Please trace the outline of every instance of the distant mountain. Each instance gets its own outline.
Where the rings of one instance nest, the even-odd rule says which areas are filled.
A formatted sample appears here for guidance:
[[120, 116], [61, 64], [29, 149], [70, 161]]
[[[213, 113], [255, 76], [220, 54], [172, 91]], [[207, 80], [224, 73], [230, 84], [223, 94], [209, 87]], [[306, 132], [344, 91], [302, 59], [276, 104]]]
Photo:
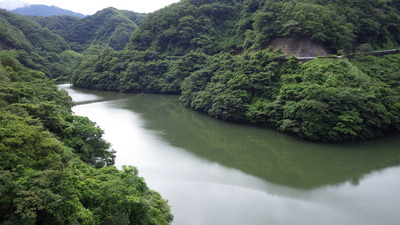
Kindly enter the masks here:
[[28, 5], [30, 6], [21, 7], [13, 10], [11, 11], [17, 14], [31, 16], [41, 16], [45, 17], [59, 15], [67, 15], [82, 18], [86, 17], [85, 15], [68, 10], [62, 9], [58, 7], [54, 6], [40, 5]]

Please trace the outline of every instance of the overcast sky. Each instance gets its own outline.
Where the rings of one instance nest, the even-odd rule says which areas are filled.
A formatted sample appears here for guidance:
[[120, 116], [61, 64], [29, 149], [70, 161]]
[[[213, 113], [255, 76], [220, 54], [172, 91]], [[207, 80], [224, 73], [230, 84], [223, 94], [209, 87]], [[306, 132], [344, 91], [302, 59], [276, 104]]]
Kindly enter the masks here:
[[141, 13], [147, 13], [152, 12], [171, 4], [181, 0], [0, 0], [0, 7], [10, 10], [26, 5], [37, 4], [42, 4], [51, 6], [53, 5], [58, 7], [87, 15], [91, 15], [100, 10], [109, 7], [113, 7], [119, 9], [123, 9]]

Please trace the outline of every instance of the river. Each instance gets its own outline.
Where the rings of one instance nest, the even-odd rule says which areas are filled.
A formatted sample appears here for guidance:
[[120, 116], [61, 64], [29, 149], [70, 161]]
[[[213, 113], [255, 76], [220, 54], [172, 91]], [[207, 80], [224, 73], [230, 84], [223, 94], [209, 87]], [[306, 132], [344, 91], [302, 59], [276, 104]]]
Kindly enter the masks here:
[[[72, 111], [77, 115], [85, 116], [96, 122], [105, 132], [105, 137], [116, 151], [116, 166], [133, 165], [139, 169], [139, 175], [144, 177], [149, 187], [161, 193], [162, 197], [168, 200], [174, 215], [174, 225], [311, 225], [400, 225], [400, 134], [395, 134], [388, 137], [362, 142], [339, 144], [318, 143], [307, 141], [269, 129], [224, 122], [213, 119], [208, 116], [183, 107], [176, 96], [145, 94], [139, 97], [116, 101], [101, 102], [75, 106]], [[127, 97], [133, 94], [94, 91], [72, 88], [68, 85], [60, 85], [63, 89], [67, 90], [75, 102], [81, 103]]]

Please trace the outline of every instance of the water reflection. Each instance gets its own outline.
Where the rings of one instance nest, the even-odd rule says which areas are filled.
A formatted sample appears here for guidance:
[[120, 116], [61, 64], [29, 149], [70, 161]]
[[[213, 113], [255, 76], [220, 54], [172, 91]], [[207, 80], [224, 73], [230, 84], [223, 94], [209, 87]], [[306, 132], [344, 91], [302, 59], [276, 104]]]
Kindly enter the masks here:
[[132, 94], [121, 93], [115, 92], [100, 91], [96, 91], [84, 89], [75, 88], [73, 87], [69, 84], [63, 84], [58, 86], [62, 89], [63, 89], [67, 90], [70, 96], [73, 96], [73, 101], [77, 104], [81, 104], [94, 103], [100, 101], [104, 101], [109, 100], [118, 99], [130, 96], [132, 96]]
[[306, 141], [274, 131], [263, 128], [228, 123], [215, 120], [182, 107], [175, 96], [149, 95], [144, 95], [133, 103], [129, 101], [119, 103], [121, 107], [140, 113], [147, 123], [145, 128], [162, 132], [161, 136], [172, 145], [189, 151], [197, 155], [228, 167], [235, 168], [276, 184], [305, 189], [314, 188], [330, 184], [339, 184], [348, 181], [356, 185], [365, 174], [392, 166], [400, 165], [400, 141], [399, 134], [375, 140], [355, 143], [339, 144], [315, 143]]
[[[320, 144], [305, 141], [270, 130], [218, 121], [184, 108], [177, 101], [177, 97], [145, 94], [139, 98], [80, 106], [73, 109], [77, 114], [87, 116], [98, 123], [106, 132], [106, 137], [117, 151], [117, 165], [130, 164], [138, 167], [140, 175], [144, 177], [151, 188], [160, 192], [162, 196], [170, 201], [175, 218], [174, 225], [199, 225], [286, 224], [317, 224], [321, 225], [346, 224], [352, 225], [395, 224], [400, 220], [397, 210], [400, 206], [400, 192], [399, 141], [399, 135], [367, 142], [347, 144]], [[98, 96], [99, 100], [103, 98], [112, 99], [116, 98], [108, 93], [90, 91], [86, 94]]]

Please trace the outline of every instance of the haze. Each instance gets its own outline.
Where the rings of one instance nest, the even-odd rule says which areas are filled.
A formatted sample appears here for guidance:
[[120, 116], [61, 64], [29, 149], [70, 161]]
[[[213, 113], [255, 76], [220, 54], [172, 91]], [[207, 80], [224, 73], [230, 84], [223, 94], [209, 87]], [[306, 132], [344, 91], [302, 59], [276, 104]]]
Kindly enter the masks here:
[[52, 6], [53, 5], [58, 7], [87, 15], [91, 15], [100, 10], [109, 7], [115, 7], [113, 8], [128, 10], [141, 13], [147, 13], [155, 11], [173, 3], [179, 2], [180, 0], [119, 0], [79, 0], [0, 0], [0, 7], [6, 9], [10, 10], [27, 5], [40, 4]]

